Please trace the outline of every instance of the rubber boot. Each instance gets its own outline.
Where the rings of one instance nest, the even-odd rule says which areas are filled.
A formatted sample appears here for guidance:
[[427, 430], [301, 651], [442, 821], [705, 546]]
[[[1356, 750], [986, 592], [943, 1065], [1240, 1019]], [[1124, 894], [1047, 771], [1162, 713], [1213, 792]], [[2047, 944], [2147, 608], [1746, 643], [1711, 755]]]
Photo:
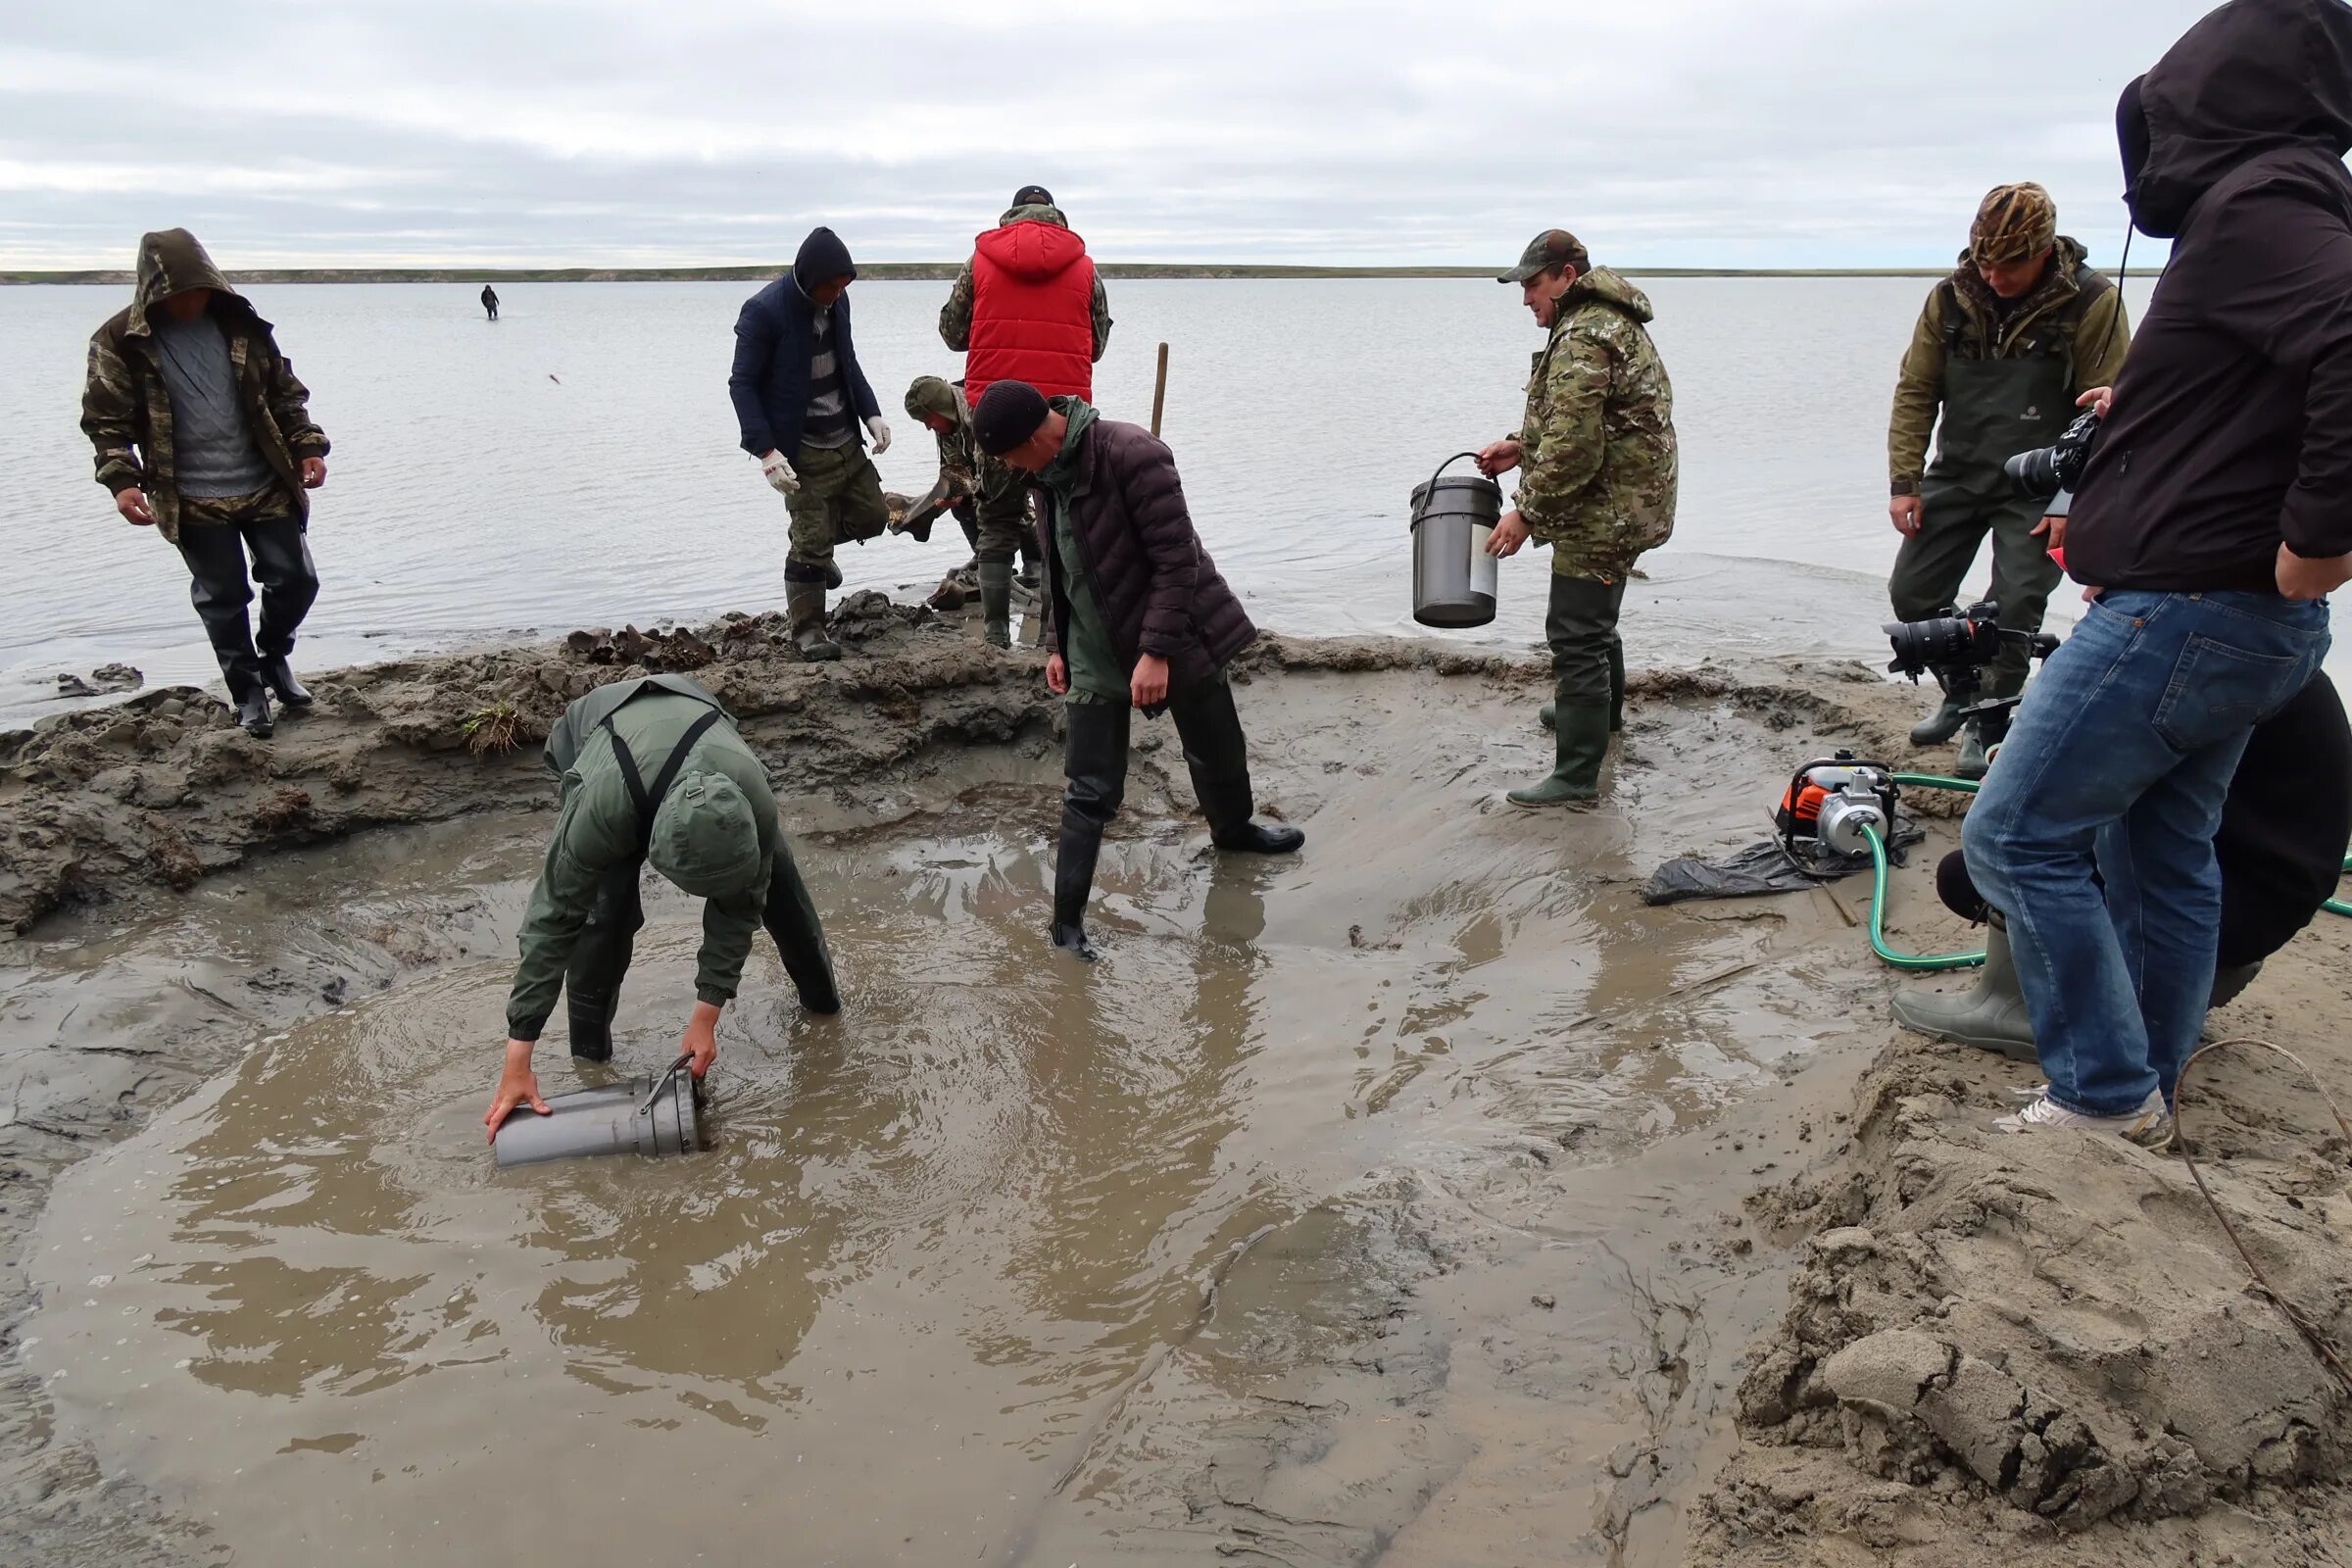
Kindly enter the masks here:
[[989, 646], [1001, 649], [1010, 649], [1009, 621], [1011, 609], [1013, 567], [1010, 562], [988, 562], [980, 564], [978, 569], [984, 639]]
[[1051, 939], [1054, 947], [1090, 962], [1099, 957], [1085, 931], [1084, 920], [1103, 833], [1122, 804], [1132, 711], [1125, 704], [1068, 704], [1063, 765], [1067, 783], [1055, 862]]
[[838, 590], [843, 586], [844, 578], [837, 563], [828, 562], [826, 568], [825, 585], [828, 591]]
[[274, 728], [268, 691], [256, 680], [236, 701], [236, 718], [241, 728], [256, 738], [267, 739], [273, 737]]
[[1966, 724], [1954, 766], [1954, 777], [1966, 780], [1983, 780], [1988, 771], [1988, 759], [1979, 725], [1973, 721]]
[[[1626, 694], [1626, 670], [1622, 647], [1617, 646], [1610, 653], [1611, 696], [1609, 729], [1612, 734], [1621, 733], [1624, 727], [1624, 713]], [[1540, 723], [1547, 730], [1556, 729], [1556, 705], [1547, 703], [1540, 709]]]
[[778, 847], [762, 915], [762, 925], [776, 944], [781, 961], [805, 1010], [830, 1016], [843, 1008], [839, 987], [817, 912], [788, 850]]
[[1946, 697], [1936, 709], [1910, 731], [1910, 741], [1916, 747], [1938, 746], [1951, 740], [1960, 730], [1965, 722], [1960, 705]]
[[2219, 1008], [2235, 1000], [2262, 971], [2265, 961], [2259, 959], [2247, 964], [2235, 965], [2218, 969], [2209, 1001], [2209, 1007]]
[[617, 997], [584, 997], [567, 986], [565, 991], [571, 1054], [576, 1058], [597, 1062], [609, 1061], [612, 1054], [611, 1025], [617, 1008]]
[[821, 582], [795, 582], [788, 583], [787, 594], [788, 628], [792, 642], [805, 661], [824, 662], [840, 659], [841, 649], [826, 635], [825, 622], [826, 586]]
[[1996, 917], [1987, 929], [1986, 959], [1974, 990], [1962, 995], [1911, 990], [1898, 995], [1893, 1004], [1894, 1017], [1904, 1026], [1937, 1039], [1999, 1053], [2013, 1060], [2031, 1064], [2038, 1062], [2034, 1030], [2015, 968], [2004, 923]]
[[1505, 799], [1513, 805], [1532, 808], [1561, 806], [1591, 802], [1598, 797], [1598, 776], [1609, 746], [1608, 710], [1607, 706], [1560, 706], [1555, 709], [1555, 767], [1550, 776], [1530, 787], [1508, 791]]
[[1248, 767], [1247, 743], [1229, 683], [1215, 680], [1187, 691], [1171, 709], [1194, 787], [1216, 848], [1229, 853], [1283, 855], [1297, 852], [1305, 842], [1302, 831], [1287, 825], [1270, 826], [1253, 821], [1254, 798]]
[[262, 658], [261, 678], [270, 693], [287, 709], [298, 709], [311, 707], [315, 699], [296, 679], [285, 655], [272, 655]]

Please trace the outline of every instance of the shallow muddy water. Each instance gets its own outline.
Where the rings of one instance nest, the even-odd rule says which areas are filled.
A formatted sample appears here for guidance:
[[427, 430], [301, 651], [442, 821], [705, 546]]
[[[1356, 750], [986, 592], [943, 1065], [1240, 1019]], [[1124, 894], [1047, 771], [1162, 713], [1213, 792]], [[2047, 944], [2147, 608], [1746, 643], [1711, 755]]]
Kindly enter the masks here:
[[[1243, 1548], [1296, 1561], [1355, 1561], [1386, 1547], [1473, 1445], [1429, 1408], [1493, 1330], [1492, 1306], [1433, 1316], [1436, 1281], [1473, 1253], [1542, 1287], [1562, 1489], [1592, 1519], [1614, 1484], [1597, 1456], [1658, 1426], [1642, 1381], [1659, 1374], [1614, 1247], [1651, 1257], [1712, 1203], [1694, 1167], [1660, 1178], [1621, 1214], [1605, 1162], [1736, 1108], [1812, 1043], [1846, 1029], [1851, 981], [1825, 982], [1813, 945], [1850, 966], [1853, 936], [1823, 894], [1705, 917], [1642, 907], [1636, 889], [1655, 861], [1760, 817], [1759, 785], [1819, 738], [1701, 704], [1642, 710], [1603, 811], [1513, 814], [1493, 793], [1549, 754], [1523, 702], [1484, 680], [1291, 673], [1242, 690], [1262, 801], [1311, 835], [1299, 859], [1250, 863], [1208, 854], [1163, 725], [1151, 725], [1098, 888], [1099, 967], [1051, 960], [1042, 941], [1054, 760], [983, 753], [969, 778], [857, 811], [837, 798], [785, 803], [846, 985], [839, 1018], [804, 1017], [764, 944], [722, 1029], [708, 1153], [493, 1170], [479, 1125], [503, 1033], [504, 945], [545, 819], [492, 817], [270, 862], [110, 943], [48, 942], [7, 977], [12, 1017], [56, 1027], [86, 985], [168, 990], [229, 944], [293, 986], [347, 986], [355, 1002], [255, 1039], [232, 1071], [60, 1181], [27, 1259], [43, 1299], [22, 1336], [63, 1431], [189, 1538], [245, 1563], [786, 1558], [805, 1563], [1198, 1560]], [[616, 1070], [649, 1071], [671, 1056], [700, 939], [689, 903], [657, 897], [622, 1005]], [[1591, 1169], [1588, 1222], [1536, 1224], [1528, 1185], [1554, 1165]], [[599, 1079], [564, 1056], [560, 1024], [540, 1052], [546, 1092]], [[1549, 1558], [1610, 1561], [1623, 1520]], [[106, 1038], [138, 1038], [126, 994]], [[1236, 1495], [1237, 1452], [1256, 1455], [1252, 1488]], [[359, 905], [340, 890], [363, 868], [377, 880]], [[1447, 1561], [1428, 1540], [1397, 1560]]]

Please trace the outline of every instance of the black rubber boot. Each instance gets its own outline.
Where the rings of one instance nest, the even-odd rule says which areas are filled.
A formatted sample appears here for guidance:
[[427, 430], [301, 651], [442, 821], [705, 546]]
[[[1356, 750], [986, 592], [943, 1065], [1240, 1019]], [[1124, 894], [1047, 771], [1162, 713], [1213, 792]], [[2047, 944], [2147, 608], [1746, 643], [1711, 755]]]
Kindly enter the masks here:
[[1092, 962], [1098, 956], [1083, 926], [1103, 832], [1123, 801], [1131, 710], [1125, 704], [1072, 703], [1065, 706], [1064, 768], [1067, 782], [1054, 872], [1052, 945]]
[[252, 683], [236, 701], [236, 716], [240, 727], [257, 738], [266, 739], [272, 738], [274, 731], [273, 718], [267, 690], [257, 680]]
[[978, 565], [978, 579], [985, 641], [990, 647], [1010, 649], [1009, 621], [1011, 611], [1013, 568], [1010, 562], [986, 562]]
[[780, 958], [805, 1010], [828, 1015], [840, 1012], [842, 1004], [835, 973], [816, 910], [788, 850], [779, 845], [771, 870], [771, 880], [762, 915], [762, 924], [778, 947]]
[[1268, 826], [1252, 821], [1255, 801], [1248, 769], [1247, 743], [1229, 682], [1218, 680], [1193, 687], [1171, 703], [1170, 713], [1176, 725], [1194, 787], [1216, 847], [1227, 852], [1275, 855], [1295, 853], [1305, 841], [1302, 831], [1286, 825]]
[[1609, 747], [1608, 708], [1604, 706], [1555, 706], [1555, 768], [1549, 776], [1534, 785], [1509, 791], [1505, 800], [1517, 806], [1534, 808], [1583, 804], [1597, 799], [1599, 774]]
[[787, 587], [787, 618], [791, 640], [804, 659], [810, 662], [826, 662], [840, 659], [842, 650], [827, 636], [825, 622], [826, 586], [820, 581], [789, 581]]
[[307, 708], [313, 705], [314, 698], [292, 673], [286, 655], [264, 656], [260, 673], [262, 681], [280, 704], [289, 709]]
[[566, 997], [570, 1052], [575, 1058], [596, 1062], [610, 1061], [612, 1054], [611, 1026], [617, 1009], [617, 995], [607, 997], [584, 997], [566, 986]]

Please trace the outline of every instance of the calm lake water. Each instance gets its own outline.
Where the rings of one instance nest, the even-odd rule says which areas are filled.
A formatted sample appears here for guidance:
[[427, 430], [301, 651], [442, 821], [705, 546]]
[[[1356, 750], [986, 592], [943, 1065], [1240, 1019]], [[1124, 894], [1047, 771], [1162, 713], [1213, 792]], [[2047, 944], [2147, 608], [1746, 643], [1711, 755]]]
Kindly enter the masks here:
[[[260, 285], [250, 291], [314, 394], [313, 410], [336, 445], [311, 532], [324, 586], [297, 662], [308, 669], [477, 641], [781, 607], [787, 513], [740, 450], [725, 385], [742, 284], [579, 283], [505, 287], [502, 321], [484, 321], [471, 285]], [[1164, 434], [1177, 453], [1200, 532], [1262, 626], [1299, 633], [1410, 632], [1406, 497], [1442, 459], [1515, 425], [1537, 329], [1512, 293], [1483, 280], [1177, 280], [1113, 284], [1114, 332], [1096, 389], [1110, 416], [1148, 421], [1155, 344], [1172, 344]], [[1893, 374], [1927, 279], [1650, 279], [1655, 336], [1675, 379], [1685, 468], [1678, 533], [1629, 599], [1627, 634], [1637, 665], [1801, 650], [1883, 656], [1884, 578], [1897, 543], [1885, 514], [1884, 429]], [[0, 289], [0, 490], [20, 566], [0, 584], [0, 719], [18, 723], [54, 709], [55, 674], [126, 660], [156, 682], [216, 680], [175, 555], [152, 533], [122, 524], [96, 484], [76, 420], [87, 334], [127, 297], [126, 287]], [[911, 377], [960, 372], [935, 333], [944, 283], [865, 282], [855, 290], [861, 357], [898, 437], [879, 465], [887, 488], [920, 493], [936, 472], [932, 438], [900, 413]], [[848, 588], [926, 589], [963, 555], [952, 528], [926, 545], [890, 538], [841, 552]], [[1504, 565], [1501, 616], [1463, 640], [1523, 647], [1540, 640], [1547, 558], [1534, 551]]]

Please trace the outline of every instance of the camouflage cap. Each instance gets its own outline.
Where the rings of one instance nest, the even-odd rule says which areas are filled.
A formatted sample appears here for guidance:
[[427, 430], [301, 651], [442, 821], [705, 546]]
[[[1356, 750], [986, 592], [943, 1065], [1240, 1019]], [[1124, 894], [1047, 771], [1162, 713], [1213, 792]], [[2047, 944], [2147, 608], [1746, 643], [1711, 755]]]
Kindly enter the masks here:
[[2045, 188], [2033, 182], [1998, 185], [1984, 196], [1971, 229], [1969, 254], [1980, 267], [2031, 259], [2053, 247], [2057, 233], [2057, 216], [2054, 202]]
[[1537, 275], [1565, 264], [1573, 266], [1580, 275], [1591, 269], [1587, 250], [1574, 235], [1565, 229], [1553, 228], [1540, 233], [1527, 245], [1517, 266], [1497, 277], [1497, 281], [1505, 284], [1522, 283]]
[[956, 407], [955, 390], [945, 379], [934, 375], [916, 377], [906, 394], [905, 406], [909, 416], [920, 419], [928, 416], [935, 416], [952, 420], [956, 418]]

